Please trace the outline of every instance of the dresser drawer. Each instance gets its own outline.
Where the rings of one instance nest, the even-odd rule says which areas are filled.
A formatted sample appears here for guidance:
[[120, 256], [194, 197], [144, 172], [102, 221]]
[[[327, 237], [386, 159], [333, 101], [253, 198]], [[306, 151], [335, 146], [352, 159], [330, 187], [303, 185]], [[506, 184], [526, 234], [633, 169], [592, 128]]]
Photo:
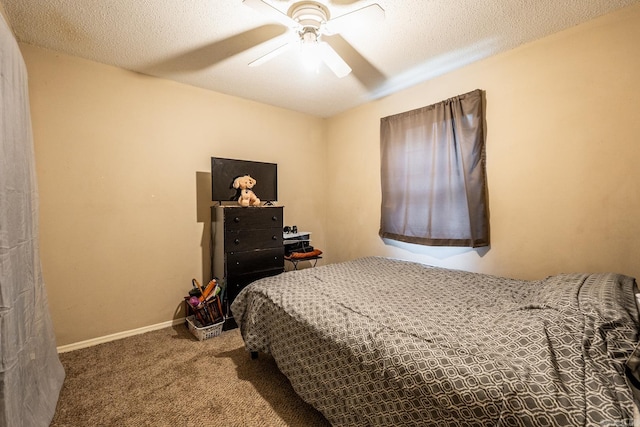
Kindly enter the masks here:
[[224, 222], [225, 230], [241, 230], [267, 228], [278, 228], [282, 229], [283, 220], [281, 207], [272, 208], [258, 207], [250, 207], [246, 208], [236, 208], [228, 209], [224, 216]]
[[238, 276], [229, 277], [226, 284], [227, 288], [226, 289], [227, 296], [232, 302], [243, 288], [249, 284], [264, 277], [273, 276], [278, 274], [283, 273], [283, 268], [275, 268], [275, 269], [258, 272], [250, 273]]
[[225, 233], [224, 243], [226, 252], [237, 252], [255, 249], [266, 249], [283, 247], [283, 241], [282, 228], [278, 227], [276, 228], [231, 230]]
[[227, 275], [230, 276], [246, 274], [274, 269], [278, 268], [284, 270], [284, 248], [281, 244], [279, 248], [232, 252], [227, 252]]

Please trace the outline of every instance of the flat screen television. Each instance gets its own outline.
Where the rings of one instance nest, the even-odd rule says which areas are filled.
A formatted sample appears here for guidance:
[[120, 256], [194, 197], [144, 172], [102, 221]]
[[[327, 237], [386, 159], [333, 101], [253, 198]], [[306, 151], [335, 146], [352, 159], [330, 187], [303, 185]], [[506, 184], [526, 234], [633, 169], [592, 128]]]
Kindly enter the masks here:
[[277, 164], [226, 158], [212, 157], [211, 162], [212, 196], [212, 200], [217, 202], [230, 201], [237, 201], [240, 192], [233, 187], [233, 181], [240, 176], [249, 175], [256, 180], [256, 184], [252, 190], [262, 202], [272, 202], [277, 201]]

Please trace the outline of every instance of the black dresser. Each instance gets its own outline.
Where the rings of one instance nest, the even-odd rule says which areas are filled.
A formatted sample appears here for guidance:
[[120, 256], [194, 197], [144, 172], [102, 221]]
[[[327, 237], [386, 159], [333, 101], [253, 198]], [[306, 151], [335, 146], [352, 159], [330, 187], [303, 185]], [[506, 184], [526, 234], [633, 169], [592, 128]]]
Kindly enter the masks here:
[[[234, 205], [230, 206], [212, 206], [213, 253], [213, 275], [219, 279], [223, 279], [226, 287], [224, 306], [229, 321], [232, 317], [229, 308], [234, 299], [243, 288], [250, 283], [260, 278], [278, 274], [284, 272], [283, 219], [283, 207], [279, 206], [257, 207], [242, 207]], [[235, 322], [226, 322], [232, 327]]]

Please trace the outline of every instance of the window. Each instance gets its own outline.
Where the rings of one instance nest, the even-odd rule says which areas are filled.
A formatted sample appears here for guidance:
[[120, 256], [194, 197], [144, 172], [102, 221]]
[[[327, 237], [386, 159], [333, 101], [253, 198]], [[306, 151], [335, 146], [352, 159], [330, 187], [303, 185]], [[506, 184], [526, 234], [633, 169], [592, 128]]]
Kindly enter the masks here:
[[380, 236], [395, 240], [433, 246], [457, 246], [480, 247], [489, 245], [488, 207], [486, 200], [485, 146], [483, 129], [484, 115], [481, 90], [476, 90], [433, 105], [387, 117], [381, 119], [381, 174], [382, 196]]

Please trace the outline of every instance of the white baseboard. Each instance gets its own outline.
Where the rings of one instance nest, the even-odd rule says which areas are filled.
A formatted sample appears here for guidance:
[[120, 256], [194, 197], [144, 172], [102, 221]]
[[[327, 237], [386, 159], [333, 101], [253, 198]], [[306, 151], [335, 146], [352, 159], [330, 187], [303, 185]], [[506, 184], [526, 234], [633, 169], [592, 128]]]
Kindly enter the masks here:
[[141, 334], [148, 332], [165, 328], [184, 323], [186, 318], [179, 318], [173, 320], [135, 329], [121, 332], [109, 335], [91, 339], [57, 347], [57, 352], [62, 353], [89, 347], [100, 344], [128, 337]]

